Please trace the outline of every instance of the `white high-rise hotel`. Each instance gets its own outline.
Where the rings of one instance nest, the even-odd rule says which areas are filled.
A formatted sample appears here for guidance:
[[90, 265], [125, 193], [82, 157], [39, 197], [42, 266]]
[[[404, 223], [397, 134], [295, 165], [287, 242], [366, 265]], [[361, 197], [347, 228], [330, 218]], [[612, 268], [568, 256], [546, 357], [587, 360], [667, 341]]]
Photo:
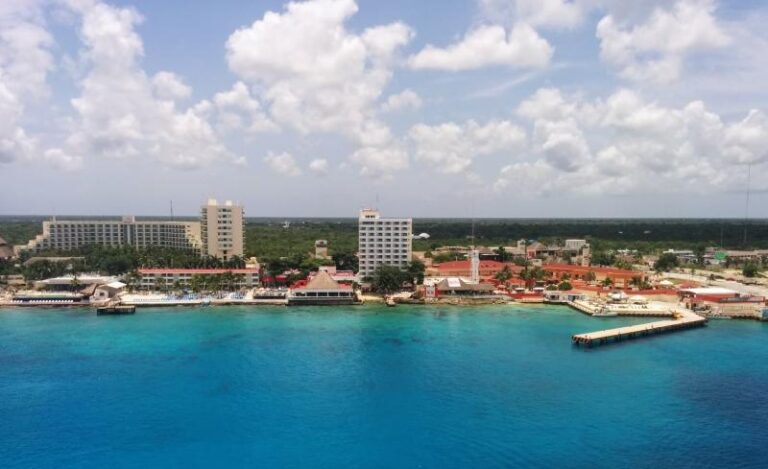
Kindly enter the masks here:
[[381, 218], [378, 210], [364, 209], [360, 211], [358, 228], [359, 234], [359, 271], [358, 275], [361, 279], [372, 276], [379, 265], [388, 265], [406, 268], [412, 259], [412, 218]]

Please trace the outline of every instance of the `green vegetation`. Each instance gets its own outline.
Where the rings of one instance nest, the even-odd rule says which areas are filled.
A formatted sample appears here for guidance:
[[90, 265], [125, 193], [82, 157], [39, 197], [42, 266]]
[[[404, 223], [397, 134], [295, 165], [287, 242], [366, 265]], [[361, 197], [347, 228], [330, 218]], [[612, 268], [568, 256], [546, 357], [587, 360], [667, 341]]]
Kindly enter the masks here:
[[[599, 265], [616, 265], [621, 262], [610, 252], [620, 249], [636, 249], [640, 254], [657, 252], [671, 248], [692, 248], [698, 259], [703, 260], [704, 246], [721, 246], [725, 248], [743, 248], [745, 221], [721, 219], [550, 219], [481, 219], [475, 221], [476, 244], [494, 247], [514, 244], [520, 239], [536, 239], [546, 244], [560, 242], [567, 238], [583, 238], [590, 242], [593, 252], [593, 263]], [[305, 269], [304, 259], [314, 250], [314, 242], [318, 239], [328, 240], [330, 253], [335, 264], [341, 269], [356, 270], [357, 233], [357, 220], [352, 218], [338, 219], [290, 219], [290, 225], [286, 228], [282, 219], [247, 219], [245, 257], [255, 256], [276, 265], [276, 260], [287, 259], [286, 266]], [[466, 219], [414, 219], [414, 233], [430, 233], [430, 239], [414, 241], [414, 251], [433, 251], [440, 245], [469, 245], [472, 222]], [[42, 217], [0, 217], [0, 235], [11, 244], [23, 244], [40, 232]], [[152, 259], [123, 252], [109, 256], [109, 261], [98, 262], [97, 269], [112, 272], [128, 266], [147, 265]], [[768, 220], [750, 220], [747, 225], [748, 248], [768, 248]], [[191, 267], [200, 264], [179, 253], [168, 255], [154, 252], [162, 257], [157, 266]], [[436, 263], [455, 259], [458, 255], [447, 253], [433, 256]], [[508, 253], [501, 249], [498, 254], [507, 259]], [[513, 259], [519, 265], [523, 260]]]
[[438, 264], [446, 262], [454, 261], [459, 260], [465, 260], [467, 255], [457, 253], [449, 252], [445, 252], [447, 253], [442, 253], [432, 256], [433, 263]]
[[749, 262], [744, 265], [744, 266], [742, 270], [742, 274], [746, 277], [751, 278], [756, 277], [759, 271], [759, 265], [753, 262]]
[[596, 251], [592, 254], [591, 261], [592, 265], [601, 266], [609, 266], [614, 265], [617, 261], [615, 255], [611, 253], [602, 251]]
[[38, 280], [63, 275], [69, 273], [76, 274], [86, 272], [98, 272], [109, 275], [115, 275], [133, 271], [141, 267], [146, 268], [241, 268], [245, 266], [245, 260], [235, 257], [227, 261], [223, 261], [212, 257], [201, 257], [191, 251], [156, 247], [138, 250], [127, 246], [114, 248], [99, 246], [87, 246], [78, 250], [63, 252], [48, 252], [38, 254], [42, 256], [82, 256], [85, 260], [76, 260], [72, 262], [52, 262], [45, 260], [26, 265], [22, 263], [31, 256], [25, 255], [17, 267], [6, 262], [0, 265], [0, 273], [12, 274], [17, 273], [23, 274], [27, 280]]
[[44, 218], [34, 217], [0, 217], [0, 238], [2, 238], [10, 245], [26, 244], [31, 239], [41, 232], [41, 224]]
[[513, 277], [513, 273], [509, 266], [505, 265], [495, 276], [496, 279], [502, 282], [506, 282], [512, 278]]
[[[745, 221], [726, 219], [481, 219], [475, 221], [476, 244], [492, 246], [497, 245], [512, 245], [519, 239], [534, 239], [547, 243], [561, 242], [567, 238], [580, 238], [589, 240], [594, 251], [604, 251], [620, 249], [637, 249], [642, 253], [649, 253], [668, 248], [691, 248], [693, 244], [731, 248], [743, 248]], [[416, 240], [415, 250], [425, 250], [432, 243], [445, 245], [468, 244], [472, 221], [456, 219], [415, 219], [414, 224], [414, 233], [427, 232], [431, 236], [429, 240]], [[756, 219], [747, 223], [747, 245], [754, 248], [768, 247], [768, 220]]]
[[403, 271], [397, 267], [384, 265], [380, 265], [375, 271], [371, 281], [371, 289], [376, 292], [387, 294], [400, 290], [405, 282], [409, 281], [410, 277], [407, 272]]
[[536, 266], [532, 268], [528, 268], [527, 265], [521, 272], [519, 276], [523, 280], [524, 280], [527, 287], [531, 287], [537, 282], [543, 281], [546, 278], [551, 276], [551, 272], [545, 270], [540, 267]]
[[289, 227], [285, 229], [282, 221], [262, 220], [248, 220], [246, 227], [246, 257], [254, 256], [259, 258], [266, 257], [272, 258], [293, 256], [299, 254], [305, 255], [314, 252], [314, 244], [316, 240], [323, 239], [329, 241], [329, 253], [355, 253], [357, 249], [357, 219], [353, 220], [318, 220], [292, 221]]
[[411, 285], [423, 282], [425, 266], [419, 261], [414, 261], [404, 271], [397, 267], [384, 265], [380, 266], [374, 271], [374, 276], [370, 279], [371, 285], [371, 289], [376, 292], [386, 294], [395, 292], [400, 290], [406, 285]]
[[679, 266], [679, 261], [676, 255], [670, 253], [662, 254], [654, 264], [654, 269], [658, 272], [667, 272]]
[[230, 272], [226, 272], [222, 274], [209, 274], [193, 275], [190, 280], [190, 289], [194, 292], [205, 292], [232, 291], [236, 289], [236, 285], [243, 281], [245, 277], [243, 274], [235, 274]]

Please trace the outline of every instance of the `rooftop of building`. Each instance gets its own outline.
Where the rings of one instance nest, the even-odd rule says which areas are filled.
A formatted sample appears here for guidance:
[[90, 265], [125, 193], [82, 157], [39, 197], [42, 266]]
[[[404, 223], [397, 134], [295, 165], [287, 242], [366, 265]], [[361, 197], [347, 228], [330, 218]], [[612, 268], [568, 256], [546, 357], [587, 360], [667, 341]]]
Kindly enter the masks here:
[[306, 285], [295, 289], [301, 291], [325, 291], [348, 290], [352, 287], [343, 285], [333, 279], [330, 273], [326, 271], [319, 271], [316, 275], [311, 278]]
[[631, 275], [640, 275], [642, 272], [611, 267], [589, 266], [585, 266], [570, 264], [544, 264], [541, 268], [554, 272], [581, 272], [585, 273], [590, 272], [606, 274]]
[[81, 256], [60, 257], [58, 256], [34, 256], [26, 260], [22, 265], [27, 266], [40, 262], [60, 263], [74, 261], [85, 260], [85, 257]]
[[694, 295], [715, 296], [735, 296], [739, 293], [730, 289], [718, 287], [695, 287], [693, 288], [683, 288], [679, 290], [682, 293], [689, 293]]
[[13, 257], [14, 253], [12, 246], [10, 246], [1, 236], [0, 238], [0, 258], [8, 258]]
[[96, 284], [108, 284], [117, 280], [117, 278], [113, 276], [105, 276], [93, 273], [85, 273], [76, 275], [70, 274], [47, 279], [36, 282], [45, 285], [70, 285], [76, 283], [83, 285]]
[[438, 283], [435, 286], [438, 291], [463, 291], [486, 292], [493, 292], [496, 288], [492, 285], [484, 283], [473, 283], [462, 278], [458, 277], [450, 277], [442, 280]]

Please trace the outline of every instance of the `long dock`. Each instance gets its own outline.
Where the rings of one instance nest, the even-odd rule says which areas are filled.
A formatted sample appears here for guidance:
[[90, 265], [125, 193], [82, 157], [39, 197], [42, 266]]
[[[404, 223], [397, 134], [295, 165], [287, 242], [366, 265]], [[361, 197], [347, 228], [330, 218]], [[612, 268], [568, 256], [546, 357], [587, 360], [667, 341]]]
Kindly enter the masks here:
[[572, 341], [576, 346], [584, 345], [588, 346], [599, 345], [626, 340], [667, 332], [686, 329], [703, 326], [707, 323], [707, 319], [687, 311], [682, 312], [678, 312], [679, 319], [658, 321], [639, 325], [623, 327], [588, 333], [578, 334], [572, 335]]

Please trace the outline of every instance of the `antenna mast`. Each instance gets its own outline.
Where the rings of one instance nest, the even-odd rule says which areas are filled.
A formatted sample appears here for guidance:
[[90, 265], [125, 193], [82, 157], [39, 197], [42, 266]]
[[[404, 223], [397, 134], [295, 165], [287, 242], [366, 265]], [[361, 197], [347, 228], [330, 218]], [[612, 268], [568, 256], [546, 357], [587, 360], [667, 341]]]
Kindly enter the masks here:
[[746, 189], [745, 214], [744, 225], [743, 244], [746, 248], [747, 242], [747, 236], [748, 226], [749, 212], [750, 194], [751, 172], [751, 162], [748, 166], [747, 182]]
[[480, 279], [479, 268], [479, 253], [475, 245], [475, 229], [474, 206], [474, 198], [472, 204], [472, 213], [471, 236], [470, 264], [470, 271], [471, 281], [474, 283], [479, 283]]

